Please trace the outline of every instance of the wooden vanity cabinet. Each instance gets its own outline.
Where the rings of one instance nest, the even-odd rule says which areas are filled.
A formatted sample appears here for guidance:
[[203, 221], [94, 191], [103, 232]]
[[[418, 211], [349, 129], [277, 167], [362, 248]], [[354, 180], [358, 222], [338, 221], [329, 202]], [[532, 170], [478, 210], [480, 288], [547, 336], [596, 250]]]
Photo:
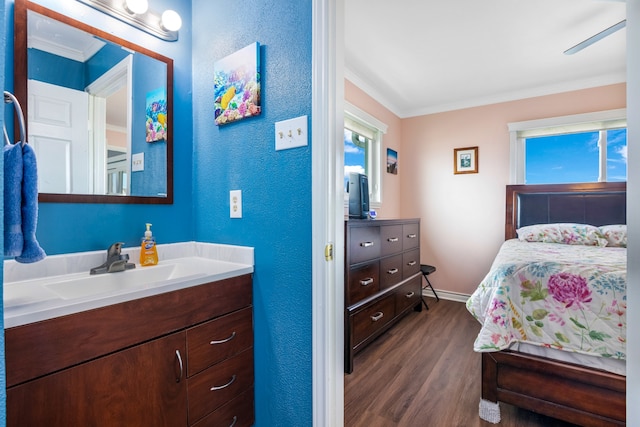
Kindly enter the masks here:
[[196, 425], [200, 427], [218, 425], [251, 426], [254, 422], [254, 376], [253, 351], [252, 284], [250, 275], [237, 277], [9, 329], [5, 330], [7, 383], [7, 426], [178, 426]]
[[353, 356], [389, 328], [412, 309], [421, 310], [420, 242], [419, 219], [396, 220], [350, 220], [345, 222], [345, 370], [349, 374], [353, 369]]

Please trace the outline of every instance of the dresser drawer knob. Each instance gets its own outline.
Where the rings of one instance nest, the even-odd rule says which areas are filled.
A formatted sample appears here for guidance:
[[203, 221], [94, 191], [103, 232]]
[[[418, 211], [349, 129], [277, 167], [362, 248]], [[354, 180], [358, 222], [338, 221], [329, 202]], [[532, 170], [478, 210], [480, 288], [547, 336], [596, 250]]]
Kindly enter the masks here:
[[411, 261], [406, 264], [409, 266], [413, 266], [417, 264], [417, 262], [415, 261]]
[[374, 242], [361, 242], [360, 245], [362, 247], [370, 247], [374, 246]]
[[392, 243], [394, 242], [398, 242], [399, 240], [399, 238], [395, 237], [391, 237], [387, 239], [389, 243], [390, 242]]
[[237, 416], [234, 416], [232, 420], [232, 422], [229, 427], [234, 427], [236, 425], [238, 418]]
[[413, 292], [410, 292], [405, 295], [407, 299], [411, 299], [415, 294], [415, 292], [411, 291]]
[[374, 279], [372, 278], [368, 278], [366, 279], [360, 280], [360, 284], [363, 286], [367, 286], [373, 283], [374, 281]]
[[407, 237], [408, 238], [412, 239], [417, 237], [417, 234], [408, 234]]
[[221, 340], [214, 340], [210, 341], [210, 345], [214, 345], [221, 344], [228, 342], [235, 338], [236, 334], [235, 330], [228, 338]]
[[378, 322], [377, 321], [383, 318], [384, 314], [383, 312], [378, 312], [371, 316], [371, 320], [374, 322]]
[[217, 391], [228, 387], [235, 382], [236, 378], [236, 375], [234, 374], [229, 382], [223, 385], [219, 386], [212, 386], [210, 389], [210, 391]]
[[387, 271], [387, 273], [391, 275], [398, 273], [399, 270], [396, 268], [394, 268]]

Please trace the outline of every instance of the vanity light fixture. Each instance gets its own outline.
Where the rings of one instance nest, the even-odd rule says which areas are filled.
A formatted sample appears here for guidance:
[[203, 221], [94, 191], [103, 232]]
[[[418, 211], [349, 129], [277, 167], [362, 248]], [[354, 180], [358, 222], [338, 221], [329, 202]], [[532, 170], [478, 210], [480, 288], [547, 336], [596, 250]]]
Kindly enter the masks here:
[[178, 41], [178, 31], [182, 24], [181, 16], [176, 12], [172, 10], [167, 10], [163, 13], [159, 14], [148, 9], [148, 0], [77, 0], [124, 22], [159, 38], [168, 41]]

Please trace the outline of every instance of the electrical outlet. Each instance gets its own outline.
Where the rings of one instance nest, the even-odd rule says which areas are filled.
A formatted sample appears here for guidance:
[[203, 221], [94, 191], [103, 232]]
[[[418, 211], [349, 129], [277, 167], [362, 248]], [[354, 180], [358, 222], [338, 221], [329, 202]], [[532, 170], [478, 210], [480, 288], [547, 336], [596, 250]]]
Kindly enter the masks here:
[[230, 190], [230, 218], [242, 218], [242, 190]]
[[307, 116], [301, 116], [292, 119], [281, 121], [275, 123], [275, 150], [281, 150], [304, 146], [308, 145]]

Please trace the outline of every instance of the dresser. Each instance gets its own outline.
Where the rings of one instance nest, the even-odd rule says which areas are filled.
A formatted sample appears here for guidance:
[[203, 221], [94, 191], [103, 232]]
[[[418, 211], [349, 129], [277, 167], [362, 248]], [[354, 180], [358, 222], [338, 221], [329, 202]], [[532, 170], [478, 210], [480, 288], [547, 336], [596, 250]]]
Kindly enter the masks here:
[[345, 222], [345, 371], [350, 374], [353, 370], [353, 356], [387, 330], [403, 316], [413, 309], [421, 311], [420, 236], [420, 219], [390, 219], [388, 220], [350, 220]]

